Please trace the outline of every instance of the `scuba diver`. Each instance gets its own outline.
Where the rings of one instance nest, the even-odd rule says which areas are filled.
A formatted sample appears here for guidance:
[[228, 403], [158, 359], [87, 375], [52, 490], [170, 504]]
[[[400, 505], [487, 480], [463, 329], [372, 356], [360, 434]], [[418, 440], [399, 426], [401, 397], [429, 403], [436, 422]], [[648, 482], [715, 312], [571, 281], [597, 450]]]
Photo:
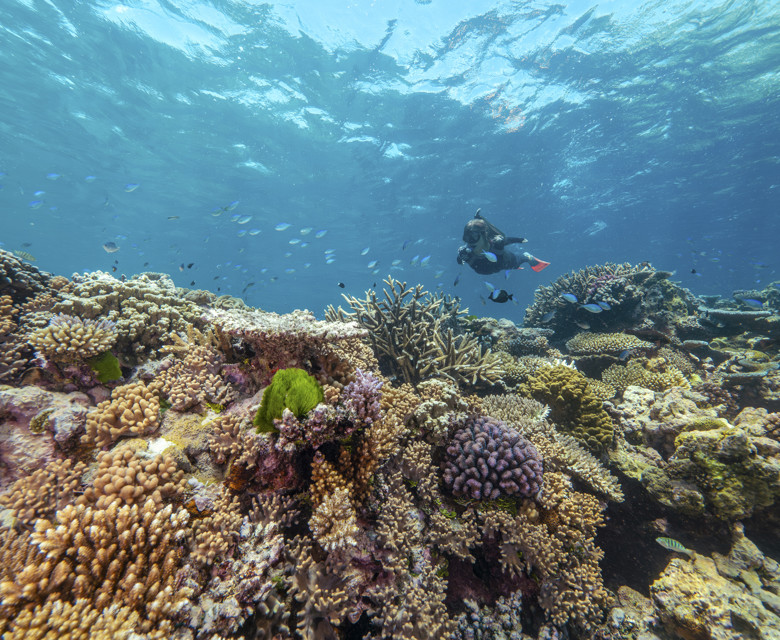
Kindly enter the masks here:
[[508, 245], [528, 242], [524, 237], [507, 237], [497, 228], [481, 216], [481, 209], [478, 209], [474, 217], [464, 226], [463, 241], [467, 243], [459, 248], [457, 259], [458, 264], [466, 263], [478, 274], [490, 274], [505, 270], [522, 268], [521, 264], [528, 263], [533, 271], [540, 272], [551, 263], [537, 259], [528, 252], [518, 255], [504, 248]]

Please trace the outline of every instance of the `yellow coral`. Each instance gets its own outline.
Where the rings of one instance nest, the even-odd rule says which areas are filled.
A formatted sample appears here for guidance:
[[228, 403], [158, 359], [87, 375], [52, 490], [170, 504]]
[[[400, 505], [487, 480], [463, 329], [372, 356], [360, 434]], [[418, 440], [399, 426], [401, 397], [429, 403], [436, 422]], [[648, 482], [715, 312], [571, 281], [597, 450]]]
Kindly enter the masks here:
[[101, 447], [113, 443], [119, 438], [126, 435], [142, 436], [154, 431], [159, 427], [160, 413], [159, 398], [141, 381], [118, 387], [112, 391], [111, 400], [102, 401], [87, 417], [86, 433], [82, 438], [82, 443]]
[[582, 441], [591, 449], [598, 450], [606, 448], [611, 444], [613, 435], [613, 426], [609, 415], [603, 410], [601, 401], [590, 388], [587, 378], [573, 368], [563, 365], [541, 368], [520, 387], [522, 393], [550, 406], [552, 418], [556, 424], [576, 438]]
[[632, 350], [647, 349], [653, 347], [652, 343], [640, 339], [635, 336], [623, 333], [594, 333], [584, 332], [576, 335], [566, 343], [567, 348], [570, 353], [578, 355], [618, 354], [626, 350]]
[[65, 314], [58, 314], [52, 318], [47, 326], [32, 332], [28, 338], [31, 345], [37, 350], [53, 360], [66, 362], [73, 361], [84, 361], [108, 350], [114, 343], [116, 339], [116, 334], [113, 324], [105, 320], [101, 321], [87, 320]]
[[639, 358], [631, 361], [626, 365], [613, 364], [602, 373], [602, 381], [612, 386], [620, 392], [624, 391], [629, 385], [638, 386], [650, 389], [654, 391], [662, 391], [674, 386], [689, 388], [690, 384], [683, 374], [675, 365], [671, 364], [664, 358], [649, 359]]

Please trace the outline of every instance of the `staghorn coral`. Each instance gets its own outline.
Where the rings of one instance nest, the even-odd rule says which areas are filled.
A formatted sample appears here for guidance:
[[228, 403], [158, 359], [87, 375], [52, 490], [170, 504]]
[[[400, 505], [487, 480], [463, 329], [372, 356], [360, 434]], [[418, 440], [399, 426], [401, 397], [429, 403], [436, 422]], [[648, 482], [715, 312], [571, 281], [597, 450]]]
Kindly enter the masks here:
[[0, 496], [0, 505], [9, 509], [18, 522], [24, 525], [32, 525], [38, 518], [50, 518], [61, 508], [72, 501], [76, 491], [80, 489], [81, 479], [86, 467], [82, 462], [74, 462], [70, 459], [50, 461], [44, 468], [34, 471], [31, 475], [20, 478], [9, 488], [8, 492]]
[[124, 435], [144, 435], [154, 431], [159, 427], [160, 413], [160, 403], [152, 388], [151, 389], [141, 381], [117, 387], [112, 391], [111, 400], [102, 401], [87, 417], [86, 433], [82, 438], [82, 443], [99, 447], [107, 446]]
[[185, 534], [188, 515], [185, 510], [175, 510], [171, 504], [162, 509], [151, 499], [144, 504], [124, 505], [116, 497], [104, 509], [82, 505], [69, 505], [57, 512], [55, 523], [42, 518], [35, 523], [35, 531], [28, 536], [34, 550], [32, 556], [26, 556], [24, 565], [19, 563], [20, 558], [7, 559], [17, 561], [12, 570], [13, 580], [0, 582], [0, 592], [4, 605], [15, 610], [14, 618], [18, 619], [20, 613], [57, 599], [72, 603], [84, 598], [97, 612], [113, 605], [130, 608], [140, 614], [139, 631], [170, 631], [170, 617], [185, 604], [191, 592], [186, 588], [175, 589], [175, 575], [179, 565], [179, 544]]
[[431, 296], [419, 284], [413, 289], [389, 276], [385, 281], [390, 290], [384, 288], [384, 299], [378, 298], [375, 291], [369, 289], [365, 299], [342, 295], [354, 312], [348, 313], [341, 309], [327, 308], [326, 317], [332, 320], [353, 320], [365, 328], [381, 365], [405, 382], [416, 384], [428, 378], [442, 376], [464, 384], [494, 384], [501, 378], [498, 358], [489, 351], [484, 351], [475, 337], [463, 333], [457, 334], [459, 316], [466, 312], [460, 310], [457, 301], [440, 296]]
[[36, 330], [29, 334], [28, 339], [31, 344], [36, 350], [52, 360], [59, 362], [82, 362], [94, 357], [108, 350], [116, 340], [116, 332], [113, 322], [104, 319], [99, 321], [75, 317], [62, 313], [53, 316], [46, 327]]
[[476, 500], [495, 500], [501, 497], [516, 496], [531, 497], [538, 494], [542, 486], [542, 460], [535, 448], [517, 432], [502, 422], [486, 416], [470, 416], [464, 425], [455, 432], [446, 451], [447, 457], [444, 468], [444, 480], [455, 496], [468, 496]]
[[98, 465], [91, 484], [77, 500], [76, 505], [93, 505], [101, 510], [117, 499], [123, 504], [144, 504], [150, 500], [158, 506], [164, 500], [174, 500], [180, 498], [185, 490], [184, 476], [173, 457], [160, 455], [144, 460], [129, 449], [101, 452], [98, 457]]
[[515, 395], [493, 395], [483, 398], [484, 411], [489, 415], [504, 421], [530, 440], [543, 456], [546, 470], [565, 473], [578, 479], [597, 493], [602, 494], [616, 502], [622, 502], [624, 497], [619, 481], [602, 465], [600, 461], [583, 448], [575, 438], [559, 432], [545, 419], [549, 412], [549, 408], [534, 400]]
[[172, 280], [166, 275], [148, 273], [134, 276], [123, 282], [104, 272], [97, 271], [92, 273], [74, 274], [68, 292], [62, 292], [62, 299], [53, 308], [54, 313], [64, 313], [86, 319], [103, 319], [115, 323], [117, 337], [116, 344], [117, 355], [121, 354], [124, 359], [130, 361], [144, 360], [162, 346], [173, 332], [184, 333], [189, 325], [201, 326], [201, 310], [199, 306], [180, 296]]
[[627, 350], [635, 351], [651, 349], [655, 346], [651, 343], [632, 335], [623, 333], [597, 333], [583, 332], [576, 335], [565, 343], [569, 353], [577, 355], [589, 355], [618, 354]]
[[613, 433], [613, 426], [609, 416], [601, 407], [601, 402], [589, 387], [587, 379], [575, 369], [560, 365], [540, 369], [520, 386], [522, 393], [550, 406], [552, 420], [567, 433], [582, 441], [592, 450], [603, 450], [611, 445]]
[[659, 357], [651, 359], [639, 358], [631, 360], [627, 365], [613, 364], [602, 373], [602, 381], [622, 393], [629, 386], [638, 386], [650, 389], [654, 391], [662, 391], [674, 386], [688, 388], [690, 384], [679, 369], [664, 358]]

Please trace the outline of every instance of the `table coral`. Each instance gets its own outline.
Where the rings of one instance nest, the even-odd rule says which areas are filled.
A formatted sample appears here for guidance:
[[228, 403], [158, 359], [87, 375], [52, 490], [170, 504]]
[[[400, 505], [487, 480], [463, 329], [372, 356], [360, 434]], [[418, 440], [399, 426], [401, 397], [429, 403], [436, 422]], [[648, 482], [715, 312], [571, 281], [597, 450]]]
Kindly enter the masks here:
[[144, 435], [154, 431], [159, 427], [160, 415], [160, 403], [156, 394], [141, 381], [117, 387], [112, 391], [111, 399], [99, 403], [95, 409], [87, 415], [86, 434], [81, 438], [84, 444], [102, 447], [109, 445], [124, 435]]
[[28, 335], [28, 340], [34, 348], [45, 356], [59, 362], [66, 362], [71, 361], [82, 362], [94, 357], [108, 350], [116, 340], [116, 331], [113, 322], [104, 319], [99, 321], [80, 318], [61, 313], [53, 316], [46, 327], [32, 332]]
[[613, 434], [613, 426], [609, 415], [603, 410], [601, 402], [589, 387], [587, 378], [571, 367], [558, 365], [541, 368], [524, 383], [520, 387], [523, 394], [531, 397], [550, 406], [552, 420], [565, 431], [584, 443], [592, 450], [603, 450], [611, 445]]
[[467, 419], [465, 425], [454, 433], [447, 450], [447, 458], [444, 468], [444, 480], [455, 496], [468, 496], [476, 500], [495, 500], [501, 497], [514, 496], [532, 497], [538, 494], [542, 486], [542, 460], [535, 447], [517, 432], [504, 423], [486, 416], [475, 416]]

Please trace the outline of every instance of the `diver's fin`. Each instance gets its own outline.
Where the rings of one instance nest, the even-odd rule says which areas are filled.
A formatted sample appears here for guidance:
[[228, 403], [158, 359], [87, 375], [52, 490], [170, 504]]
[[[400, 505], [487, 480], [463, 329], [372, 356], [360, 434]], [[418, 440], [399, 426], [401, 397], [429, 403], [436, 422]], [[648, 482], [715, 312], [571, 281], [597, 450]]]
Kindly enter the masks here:
[[536, 272], [539, 272], [546, 268], [551, 263], [544, 261], [537, 259], [539, 258], [532, 257], [530, 264], [531, 269]]

